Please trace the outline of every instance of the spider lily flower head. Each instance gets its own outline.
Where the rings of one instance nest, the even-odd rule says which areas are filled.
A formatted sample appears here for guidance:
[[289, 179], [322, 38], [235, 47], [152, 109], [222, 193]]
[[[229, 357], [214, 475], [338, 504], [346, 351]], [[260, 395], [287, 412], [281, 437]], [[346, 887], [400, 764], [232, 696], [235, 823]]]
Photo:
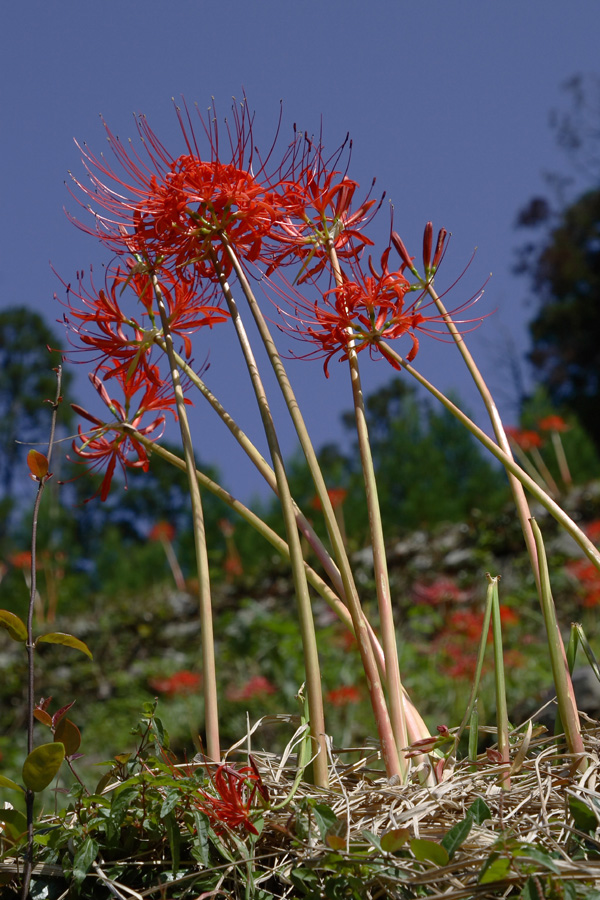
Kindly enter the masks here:
[[[280, 246], [274, 250], [272, 263], [267, 271], [267, 276], [284, 263], [301, 262], [300, 272], [294, 281], [301, 283], [318, 276], [322, 271], [331, 267], [332, 250], [339, 259], [357, 260], [365, 246], [372, 246], [373, 242], [364, 234], [364, 229], [381, 206], [383, 195], [379, 201], [367, 195], [356, 209], [351, 209], [358, 183], [347, 177], [351, 148], [348, 137], [333, 155], [325, 160], [322, 142], [315, 143], [306, 136], [299, 135], [291, 150], [292, 159], [287, 174], [288, 198], [292, 198], [289, 215], [279, 220], [271, 236]], [[338, 168], [347, 146], [349, 151], [344, 169]]]
[[535, 448], [540, 448], [544, 442], [542, 438], [536, 431], [521, 429], [514, 427], [506, 427], [505, 430], [507, 435], [512, 442], [524, 452], [528, 452]]
[[227, 141], [222, 141], [213, 108], [205, 120], [198, 111], [199, 123], [208, 147], [206, 155], [201, 152], [188, 106], [176, 109], [186, 152], [177, 156], [170, 153], [153, 132], [144, 116], [136, 116], [136, 128], [145, 150], [138, 154], [132, 143], [127, 147], [104, 125], [116, 162], [114, 168], [103, 155], [94, 156], [85, 145], [79, 147], [90, 184], [72, 178], [94, 208], [78, 201], [95, 215], [95, 229], [71, 217], [75, 224], [98, 237], [119, 255], [133, 253], [154, 264], [160, 261], [172, 268], [192, 265], [202, 277], [215, 278], [212, 257], [217, 256], [221, 269], [228, 275], [232, 266], [221, 239], [223, 235], [239, 257], [252, 261], [260, 260], [263, 239], [270, 233], [275, 222], [288, 211], [289, 205], [278, 190], [278, 171], [270, 176], [259, 158], [254, 166], [256, 155], [253, 139], [253, 120], [245, 98], [233, 107], [233, 122], [226, 124]]
[[[77, 273], [77, 288], [67, 284], [67, 300], [61, 301], [67, 310], [63, 316], [73, 351], [66, 355], [73, 358], [76, 353], [81, 358], [77, 361], [96, 361], [99, 367], [110, 365], [110, 378], [124, 371], [129, 379], [139, 368], [151, 382], [156, 378], [157, 369], [152, 354], [163, 333], [155, 301], [155, 291], [150, 275], [137, 269], [133, 260], [129, 259], [127, 269], [117, 266], [107, 270], [104, 289], [97, 289], [91, 276], [89, 288], [84, 285], [83, 273]], [[213, 298], [212, 284], [200, 286], [197, 280], [184, 280], [176, 278], [167, 270], [160, 270], [158, 285], [166, 307], [170, 333], [182, 340], [182, 349], [189, 360], [192, 353], [191, 334], [203, 327], [226, 321], [229, 317], [229, 313], [210, 302]], [[137, 308], [131, 313], [124, 310], [133, 297], [137, 302]]]
[[[397, 369], [399, 364], [387, 356], [381, 340], [393, 340], [407, 336], [412, 343], [406, 357], [409, 362], [415, 358], [419, 348], [418, 331], [434, 336], [446, 333], [443, 329], [437, 329], [433, 326], [444, 322], [437, 310], [431, 314], [426, 311], [434, 306], [432, 300], [425, 302], [423, 293], [407, 305], [406, 296], [413, 289], [401, 271], [389, 272], [387, 265], [390, 250], [388, 246], [381, 257], [381, 272], [377, 271], [369, 259], [369, 275], [357, 265], [351, 267], [349, 274], [343, 273], [341, 283], [322, 294], [319, 300], [312, 303], [297, 292], [290, 292], [289, 288], [278, 291], [293, 307], [293, 313], [279, 309], [286, 323], [286, 330], [299, 340], [314, 344], [317, 348], [300, 358], [324, 358], [324, 372], [329, 377], [329, 361], [336, 356], [342, 361], [349, 358], [351, 352], [358, 353], [368, 347], [372, 355], [378, 351]], [[475, 301], [469, 300], [461, 309]]]
[[162, 384], [157, 374], [154, 380], [147, 379], [141, 371], [128, 380], [122, 368], [114, 376], [124, 394], [123, 404], [110, 396], [99, 375], [90, 372], [89, 377], [99, 395], [116, 420], [109, 424], [76, 404], [72, 404], [73, 410], [94, 427], [83, 430], [79, 424], [77, 440], [73, 441], [72, 447], [80, 462], [92, 470], [106, 470], [100, 487], [93, 497], [100, 495], [102, 502], [108, 497], [114, 473], [118, 464], [121, 468], [127, 485], [127, 468], [141, 468], [146, 472], [149, 467], [149, 455], [145, 447], [131, 431], [135, 430], [142, 436], [157, 440], [162, 436], [165, 424], [165, 415], [159, 415], [147, 425], [142, 425], [142, 420], [147, 413], [170, 411], [175, 416], [175, 397], [169, 393], [168, 385]]
[[257, 793], [268, 803], [269, 798], [268, 789], [264, 784], [252, 757], [249, 757], [249, 765], [238, 768], [225, 763], [219, 766], [212, 780], [216, 795], [199, 789], [196, 804], [201, 811], [206, 814], [215, 828], [235, 828], [241, 826], [248, 832], [255, 835], [259, 833], [252, 820], [253, 806]]
[[570, 426], [560, 415], [550, 415], [538, 421], [538, 428], [542, 431], [566, 432], [566, 431], [570, 430]]

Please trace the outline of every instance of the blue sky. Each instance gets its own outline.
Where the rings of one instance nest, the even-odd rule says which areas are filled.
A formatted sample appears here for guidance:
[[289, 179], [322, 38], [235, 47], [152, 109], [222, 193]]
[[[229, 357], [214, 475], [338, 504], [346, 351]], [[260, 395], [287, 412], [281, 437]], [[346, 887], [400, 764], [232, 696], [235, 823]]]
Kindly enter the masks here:
[[[334, 150], [349, 130], [354, 142], [350, 176], [367, 188], [373, 178], [394, 204], [396, 228], [417, 254], [426, 220], [452, 231], [452, 241], [437, 283], [441, 289], [453, 282], [478, 247], [473, 263], [447, 302], [456, 306], [492, 276], [476, 312], [492, 314], [468, 342], [510, 420], [515, 393], [505, 361], [509, 345], [521, 358], [527, 347], [526, 325], [534, 310], [524, 302], [527, 286], [511, 275], [512, 254], [522, 237], [513, 229], [517, 210], [534, 194], [545, 191], [543, 173], [569, 169], [548, 125], [549, 110], [564, 103], [560, 85], [573, 74], [597, 72], [600, 14], [596, 0], [537, 0], [484, 3], [473, 0], [390, 0], [365, 4], [352, 0], [224, 2], [133, 0], [100, 4], [71, 0], [53, 4], [26, 1], [5, 7], [0, 68], [2, 99], [2, 268], [0, 272], [0, 306], [31, 305], [51, 323], [62, 314], [52, 295], [60, 289], [48, 261], [69, 281], [77, 270], [107, 259], [93, 239], [75, 230], [64, 217], [63, 206], [75, 207], [64, 185], [70, 171], [82, 173], [74, 137], [98, 152], [106, 149], [99, 113], [121, 138], [134, 137], [133, 112], [143, 112], [164, 143], [177, 149], [179, 134], [170, 98], [182, 95], [205, 110], [213, 97], [223, 116], [243, 88], [257, 113], [256, 142], [266, 145], [275, 128], [281, 99], [284, 104], [284, 138], [295, 121], [303, 131], [318, 131], [322, 119], [326, 145]], [[291, 362], [290, 373], [317, 445], [343, 437], [338, 414], [351, 406], [347, 371], [336, 365], [326, 382], [319, 363]], [[224, 482], [245, 498], [259, 486], [212, 412], [200, 408], [193, 418], [200, 457], [220, 465]], [[208, 383], [257, 441], [261, 441], [244, 374], [226, 340], [211, 346]], [[456, 389], [481, 422], [478, 401], [452, 346], [424, 340], [417, 361], [422, 373], [442, 389]], [[367, 363], [362, 370], [367, 393], [392, 375], [386, 363]], [[374, 235], [385, 242], [389, 215], [384, 208]], [[84, 378], [80, 376], [81, 403], [94, 403]], [[293, 437], [284, 430], [285, 451], [293, 449]]]

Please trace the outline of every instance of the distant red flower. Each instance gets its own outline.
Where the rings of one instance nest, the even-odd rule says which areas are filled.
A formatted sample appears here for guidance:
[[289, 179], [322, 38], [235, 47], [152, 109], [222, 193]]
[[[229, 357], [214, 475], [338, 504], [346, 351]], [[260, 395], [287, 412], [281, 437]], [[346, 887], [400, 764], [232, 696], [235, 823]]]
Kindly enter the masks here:
[[345, 685], [327, 692], [326, 697], [326, 702], [337, 707], [342, 707], [359, 702], [361, 698], [360, 690], [355, 686], [349, 685]]
[[514, 609], [501, 603], [499, 611], [502, 625], [510, 627], [519, 624], [520, 618]]
[[[27, 550], [28, 551], [22, 551], [11, 554], [8, 558], [9, 563], [16, 568], [31, 570], [31, 552]], [[40, 567], [39, 560], [35, 566]]]
[[252, 821], [253, 803], [258, 792], [266, 803], [269, 799], [268, 789], [264, 784], [254, 762], [250, 756], [248, 765], [238, 769], [231, 765], [219, 765], [212, 781], [217, 797], [204, 790], [198, 790], [199, 799], [195, 802], [199, 809], [208, 817], [215, 828], [223, 827], [235, 828], [241, 826], [251, 834], [258, 835], [258, 831]]
[[188, 670], [182, 670], [167, 678], [155, 678], [149, 679], [149, 686], [155, 691], [171, 696], [195, 693], [202, 683], [202, 675]]
[[568, 562], [565, 568], [581, 585], [583, 597], [583, 607], [590, 608], [600, 606], [600, 572], [592, 562], [586, 559], [579, 559]]
[[[347, 490], [343, 488], [330, 488], [327, 492], [332, 505], [334, 509], [343, 505], [343, 503], [347, 496]], [[321, 511], [322, 507], [320, 499], [316, 494], [312, 499], [310, 504], [312, 508], [318, 511]]]
[[415, 599], [417, 603], [435, 606], [443, 603], [454, 602], [452, 603], [464, 602], [470, 599], [471, 592], [460, 589], [456, 583], [450, 578], [441, 576], [432, 583], [428, 584], [421, 582], [416, 582], [412, 588]]
[[594, 520], [585, 524], [584, 529], [585, 533], [591, 541], [596, 542], [600, 541], [600, 519]]
[[151, 529], [148, 536], [151, 541], [167, 541], [172, 542], [175, 536], [175, 528], [171, 523], [161, 520], [154, 525]]
[[256, 675], [251, 677], [243, 687], [240, 688], [230, 687], [226, 693], [227, 699], [234, 702], [247, 701], [263, 696], [274, 694], [277, 692], [277, 688], [264, 676], [260, 675]]
[[570, 430], [570, 427], [563, 418], [557, 415], [551, 415], [541, 419], [538, 423], [538, 428], [543, 431], [547, 431], [564, 432]]
[[540, 448], [543, 444], [543, 440], [539, 434], [532, 430], [524, 430], [513, 427], [506, 427], [505, 431], [509, 438], [524, 452], [528, 452], [534, 448]]

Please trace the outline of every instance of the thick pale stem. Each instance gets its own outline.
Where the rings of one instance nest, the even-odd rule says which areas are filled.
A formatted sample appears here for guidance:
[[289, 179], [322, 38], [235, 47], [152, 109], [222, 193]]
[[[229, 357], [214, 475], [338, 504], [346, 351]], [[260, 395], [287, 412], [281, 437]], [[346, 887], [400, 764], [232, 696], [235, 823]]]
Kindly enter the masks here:
[[321, 786], [328, 786], [327, 751], [320, 669], [312, 610], [294, 507], [290, 491], [277, 435], [265, 392], [252, 349], [236, 304], [227, 281], [221, 271], [217, 261], [213, 258], [213, 264], [226, 299], [252, 382], [272, 459], [290, 552], [290, 559], [298, 609], [300, 629], [302, 637], [307, 695], [310, 719], [310, 725], [316, 752], [313, 765], [315, 783]]
[[600, 552], [576, 524], [556, 502], [540, 487], [538, 483], [519, 467], [512, 457], [508, 455], [465, 414], [440, 391], [436, 388], [405, 360], [401, 357], [386, 342], [379, 342], [379, 346], [384, 356], [403, 369], [425, 388], [481, 442], [503, 465], [568, 532], [600, 572]]
[[[395, 735], [388, 713], [383, 690], [373, 650], [370, 630], [362, 609], [346, 551], [345, 544], [309, 434], [284, 366], [247, 278], [234, 252], [228, 247], [228, 252], [237, 276], [252, 313], [278, 382], [294, 425], [320, 500], [343, 586], [343, 594], [349, 608], [366, 678], [372, 706], [388, 775], [402, 775], [402, 769], [399, 755], [392, 748], [407, 745], [406, 727]], [[402, 706], [401, 686], [397, 685], [399, 705]], [[389, 668], [384, 646], [387, 673]]]
[[204, 519], [200, 490], [196, 476], [195, 455], [185, 405], [179, 370], [176, 362], [166, 306], [156, 275], [152, 274], [152, 281], [162, 326], [164, 341], [176, 402], [192, 508], [193, 529], [197, 569], [201, 628], [203, 675], [203, 688], [205, 704], [205, 726], [208, 758], [216, 761], [220, 759], [218, 704], [209, 567]]
[[[493, 577], [488, 574], [488, 579], [492, 587], [492, 623], [496, 704], [496, 717], [498, 744], [498, 750], [501, 755], [503, 763], [508, 763], [510, 759], [509, 732], [509, 727], [506, 697], [506, 689], [502, 637], [502, 630], [498, 589], [498, 576]], [[502, 786], [507, 790], [510, 786], [510, 775], [506, 774], [502, 779]]]

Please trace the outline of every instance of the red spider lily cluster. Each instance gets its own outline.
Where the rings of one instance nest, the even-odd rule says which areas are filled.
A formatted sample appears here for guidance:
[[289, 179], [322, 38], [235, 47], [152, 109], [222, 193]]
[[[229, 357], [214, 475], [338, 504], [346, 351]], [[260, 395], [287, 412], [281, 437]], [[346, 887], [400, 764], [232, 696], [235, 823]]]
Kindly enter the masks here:
[[216, 796], [202, 789], [198, 793], [197, 807], [208, 817], [215, 829], [226, 827], [234, 829], [241, 826], [249, 833], [255, 835], [259, 833], [252, 821], [252, 813], [255, 808], [255, 801], [257, 794], [268, 804], [269, 800], [268, 791], [253, 760], [249, 756], [249, 765], [238, 768], [225, 764], [218, 767], [212, 781]]
[[[331, 358], [347, 359], [349, 351], [376, 350], [382, 339], [410, 338], [407, 358], [412, 361], [419, 347], [417, 332], [432, 332], [431, 324], [441, 319], [429, 313], [422, 297], [406, 303], [411, 286], [403, 273], [407, 260], [394, 272], [388, 266], [391, 244], [383, 254], [379, 273], [369, 258], [366, 270], [361, 262], [364, 249], [373, 243], [363, 231], [381, 204], [368, 195], [355, 203], [358, 184], [347, 176], [351, 146], [347, 140], [332, 156], [326, 158], [322, 144], [297, 131], [277, 162], [276, 141], [263, 159], [255, 148], [252, 117], [245, 100], [234, 108], [232, 121], [221, 134], [212, 110], [207, 120], [184, 105], [177, 113], [185, 152], [173, 153], [158, 139], [143, 116], [135, 119], [143, 151], [124, 144], [105, 126], [115, 165], [80, 146], [87, 179], [73, 181], [84, 196], [79, 205], [94, 216], [93, 226], [72, 217], [78, 226], [94, 235], [116, 255], [117, 263], [108, 268], [102, 289], [78, 276], [77, 286], [67, 285], [64, 319], [72, 346], [71, 357], [94, 363], [94, 383], [116, 419], [111, 429], [87, 412], [78, 410], [91, 425], [74, 444], [75, 453], [91, 467], [106, 470], [99, 494], [105, 500], [116, 468], [147, 467], [147, 451], [127, 434], [127, 424], [154, 441], [163, 427], [165, 410], [174, 411], [174, 399], [160, 367], [168, 332], [187, 362], [192, 363], [192, 335], [229, 319], [217, 300], [223, 280], [232, 272], [235, 259], [250, 274], [256, 273], [286, 298], [285, 327], [296, 337], [317, 348], [305, 355], [323, 358], [326, 375]], [[434, 272], [443, 254], [446, 232], [442, 229], [432, 261], [432, 225], [425, 230], [424, 262], [427, 278]], [[298, 268], [293, 282], [306, 284], [316, 299], [299, 298], [280, 270], [293, 263]], [[98, 385], [112, 379], [125, 394], [124, 402], [108, 401]], [[151, 394], [133, 410], [133, 395], [145, 390]], [[391, 239], [399, 253], [404, 246], [395, 232]], [[142, 414], [156, 416], [142, 425]], [[320, 288], [321, 275], [328, 285]]]
[[330, 690], [326, 695], [326, 699], [327, 703], [335, 707], [343, 707], [358, 703], [361, 699], [361, 693], [358, 687], [351, 685], [346, 685]]
[[170, 696], [182, 695], [195, 693], [200, 687], [202, 682], [202, 678], [200, 674], [187, 670], [181, 670], [168, 677], [162, 678], [154, 678], [149, 680], [149, 685], [152, 690]]
[[565, 565], [568, 572], [578, 583], [581, 591], [582, 599], [582, 605], [586, 608], [594, 608], [600, 606], [600, 574], [595, 566], [586, 559], [572, 560]]
[[265, 676], [259, 675], [255, 675], [250, 678], [246, 684], [241, 687], [230, 687], [226, 693], [227, 699], [234, 702], [247, 701], [277, 693], [277, 689]]

